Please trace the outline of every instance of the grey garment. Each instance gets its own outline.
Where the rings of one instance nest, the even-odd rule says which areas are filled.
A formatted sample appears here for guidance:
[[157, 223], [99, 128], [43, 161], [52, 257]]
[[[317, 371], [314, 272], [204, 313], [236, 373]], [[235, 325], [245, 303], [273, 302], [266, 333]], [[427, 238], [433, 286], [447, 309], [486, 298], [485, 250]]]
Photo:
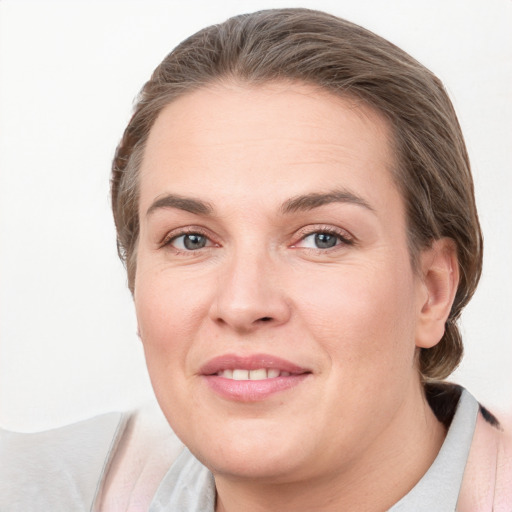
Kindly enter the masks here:
[[94, 502], [102, 483], [106, 468], [117, 443], [121, 439], [127, 416], [120, 413], [110, 413], [58, 429], [29, 434], [6, 431], [0, 431], [0, 512], [88, 512], [93, 510]]
[[463, 390], [453, 419], [444, 442], [435, 460], [425, 475], [407, 495], [391, 508], [389, 512], [454, 512], [455, 510], [474, 433], [479, 409], [479, 405], [475, 398], [467, 391]]
[[[129, 415], [118, 413], [111, 413], [62, 428], [36, 434], [22, 434], [0, 430], [0, 512], [88, 512], [94, 510], [94, 503], [103, 482], [116, 447], [121, 438]], [[475, 427], [479, 407], [477, 402], [467, 391], [463, 391], [454, 417], [443, 446], [431, 467], [417, 485], [401, 500], [391, 508], [389, 512], [454, 512]], [[186, 448], [172, 466], [163, 479], [150, 506], [150, 512], [214, 512], [216, 494], [213, 476]]]
[[[471, 394], [464, 389], [445, 440], [437, 457], [427, 472], [411, 491], [388, 511], [390, 512], [455, 512], [464, 472], [475, 429], [479, 407], [478, 403]], [[212, 475], [186, 448], [163, 479], [148, 512], [214, 512], [215, 502], [215, 483]]]
[[214, 512], [216, 495], [214, 479], [212, 473], [193, 456], [188, 449], [184, 449], [163, 479], [150, 505], [149, 512]]

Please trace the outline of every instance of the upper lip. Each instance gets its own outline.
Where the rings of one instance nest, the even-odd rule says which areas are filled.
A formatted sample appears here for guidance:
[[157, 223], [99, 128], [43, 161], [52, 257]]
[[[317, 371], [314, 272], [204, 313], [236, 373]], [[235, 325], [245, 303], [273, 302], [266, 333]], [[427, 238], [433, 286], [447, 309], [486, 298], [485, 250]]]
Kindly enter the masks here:
[[200, 369], [200, 374], [205, 375], [214, 375], [221, 371], [229, 369], [236, 369], [255, 370], [264, 368], [267, 369], [271, 368], [276, 369], [294, 374], [299, 374], [308, 373], [311, 371], [282, 358], [266, 354], [253, 354], [248, 356], [244, 356], [233, 354], [225, 354], [213, 358], [204, 364]]

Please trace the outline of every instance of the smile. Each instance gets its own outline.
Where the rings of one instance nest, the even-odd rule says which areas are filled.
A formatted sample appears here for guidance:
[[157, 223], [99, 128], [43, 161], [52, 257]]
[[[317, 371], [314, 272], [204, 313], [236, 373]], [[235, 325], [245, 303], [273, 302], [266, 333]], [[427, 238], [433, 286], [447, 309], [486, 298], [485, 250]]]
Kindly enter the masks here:
[[280, 371], [279, 369], [269, 368], [261, 368], [256, 370], [236, 369], [229, 369], [218, 371], [217, 376], [239, 381], [246, 380], [262, 380], [271, 379], [279, 377], [286, 377], [290, 376], [290, 372], [284, 371]]
[[268, 399], [277, 394], [296, 387], [307, 378], [313, 376], [311, 371], [284, 359], [265, 354], [255, 354], [247, 356], [242, 356], [231, 354], [225, 354], [209, 361], [201, 369], [200, 374], [211, 391], [226, 400], [236, 402], [260, 402]]

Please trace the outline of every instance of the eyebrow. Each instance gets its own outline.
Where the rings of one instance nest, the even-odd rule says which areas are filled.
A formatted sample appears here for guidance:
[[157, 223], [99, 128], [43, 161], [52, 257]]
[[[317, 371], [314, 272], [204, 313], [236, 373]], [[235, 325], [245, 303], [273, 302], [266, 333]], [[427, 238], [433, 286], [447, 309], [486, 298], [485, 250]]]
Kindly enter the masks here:
[[281, 208], [282, 213], [285, 214], [301, 211], [306, 211], [320, 207], [324, 205], [337, 202], [355, 204], [363, 207], [373, 212], [375, 211], [366, 200], [346, 190], [336, 190], [326, 193], [312, 193], [294, 197], [284, 202]]
[[146, 215], [150, 215], [159, 209], [173, 208], [189, 212], [190, 213], [198, 215], [209, 215], [213, 213], [213, 207], [207, 202], [195, 198], [185, 197], [174, 194], [167, 194], [156, 199], [147, 210]]
[[[298, 196], [289, 199], [283, 203], [280, 209], [282, 214], [288, 214], [300, 211], [308, 211], [322, 206], [328, 204], [336, 202], [356, 204], [374, 212], [374, 209], [364, 199], [346, 190], [337, 190], [325, 193], [311, 193]], [[150, 215], [159, 209], [174, 208], [198, 215], [210, 215], [215, 211], [210, 203], [194, 198], [181, 196], [174, 194], [167, 194], [156, 199], [148, 209], [146, 215]]]

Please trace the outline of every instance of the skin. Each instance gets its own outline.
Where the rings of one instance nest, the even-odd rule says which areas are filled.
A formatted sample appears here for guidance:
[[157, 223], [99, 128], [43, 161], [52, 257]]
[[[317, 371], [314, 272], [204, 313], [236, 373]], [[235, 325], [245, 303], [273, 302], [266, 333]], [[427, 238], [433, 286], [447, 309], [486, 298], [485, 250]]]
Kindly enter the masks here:
[[[140, 173], [140, 232], [134, 296], [140, 332], [151, 380], [161, 407], [173, 429], [194, 454], [214, 473], [217, 490], [217, 510], [352, 510], [377, 511], [389, 508], [412, 488], [432, 463], [444, 439], [444, 431], [425, 401], [417, 368], [417, 348], [432, 346], [441, 338], [457, 283], [456, 259], [451, 241], [440, 240], [420, 255], [420, 269], [413, 270], [408, 250], [404, 206], [390, 171], [395, 163], [387, 123], [377, 112], [352, 100], [340, 98], [303, 84], [275, 83], [257, 87], [227, 83], [189, 93], [164, 108], [150, 132]], [[280, 357], [309, 370], [308, 377], [296, 386], [255, 402], [239, 402], [220, 397], [205, 382], [200, 369], [207, 361], [226, 353], [244, 356], [259, 353]], [[306, 200], [290, 209], [290, 203], [298, 197], [334, 193], [338, 196], [317, 206]], [[182, 230], [201, 234], [204, 248], [186, 250]], [[326, 233], [334, 237], [334, 247], [318, 249], [314, 233]], [[175, 196], [194, 199], [195, 203], [175, 201]], [[199, 211], [197, 201], [207, 205], [209, 211]]]

